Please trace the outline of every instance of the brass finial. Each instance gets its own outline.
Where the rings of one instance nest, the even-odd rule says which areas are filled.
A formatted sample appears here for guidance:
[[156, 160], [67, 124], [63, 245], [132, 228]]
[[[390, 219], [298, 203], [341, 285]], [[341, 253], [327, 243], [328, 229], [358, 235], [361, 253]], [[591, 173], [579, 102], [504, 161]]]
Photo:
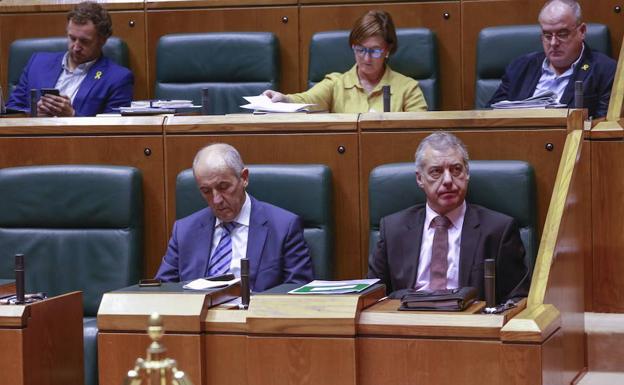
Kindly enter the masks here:
[[160, 342], [164, 335], [164, 330], [162, 317], [157, 313], [152, 313], [149, 318], [147, 332], [152, 341], [147, 351], [147, 355], [146, 359], [138, 358], [133, 369], [128, 372], [125, 382], [126, 385], [159, 385], [163, 384], [180, 385], [193, 385], [192, 383], [183, 372], [178, 370], [176, 361], [172, 359], [163, 357], [166, 349]]

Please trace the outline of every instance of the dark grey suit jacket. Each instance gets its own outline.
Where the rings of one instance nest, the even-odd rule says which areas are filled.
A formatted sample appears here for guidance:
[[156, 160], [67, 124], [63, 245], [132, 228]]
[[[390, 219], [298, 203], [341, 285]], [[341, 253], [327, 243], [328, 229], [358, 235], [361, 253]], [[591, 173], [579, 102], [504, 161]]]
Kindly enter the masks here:
[[[525, 252], [515, 220], [508, 216], [477, 205], [467, 204], [461, 236], [459, 276], [459, 287], [472, 286], [478, 288], [479, 298], [484, 299], [484, 260], [493, 257], [496, 261], [496, 302], [503, 302], [508, 299], [527, 295], [530, 282], [530, 275], [524, 261]], [[425, 204], [420, 204], [382, 218], [380, 225], [380, 238], [374, 252], [369, 258], [368, 278], [378, 278], [386, 285], [388, 293], [399, 290], [413, 288], [417, 278], [421, 242], [425, 217]]]

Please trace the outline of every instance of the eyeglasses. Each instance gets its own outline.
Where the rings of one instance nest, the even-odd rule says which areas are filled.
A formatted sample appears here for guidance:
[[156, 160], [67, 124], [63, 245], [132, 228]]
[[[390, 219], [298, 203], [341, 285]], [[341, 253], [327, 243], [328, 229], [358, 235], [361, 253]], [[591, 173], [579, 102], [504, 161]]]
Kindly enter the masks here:
[[558, 41], [563, 43], [569, 40], [578, 27], [576, 27], [572, 30], [565, 29], [555, 32], [556, 33], [550, 32], [542, 32], [542, 39], [546, 42], [551, 42], [553, 38], [553, 37]]
[[352, 48], [355, 54], [361, 57], [363, 57], [367, 54], [368, 54], [373, 58], [379, 58], [383, 56], [384, 50], [383, 48], [368, 48], [358, 45], [354, 45]]

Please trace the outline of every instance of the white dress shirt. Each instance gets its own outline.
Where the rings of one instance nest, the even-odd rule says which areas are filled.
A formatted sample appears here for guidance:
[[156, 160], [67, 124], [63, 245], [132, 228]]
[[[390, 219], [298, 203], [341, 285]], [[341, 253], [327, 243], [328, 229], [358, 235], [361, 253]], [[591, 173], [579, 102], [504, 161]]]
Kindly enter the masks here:
[[[240, 277], [240, 259], [246, 257], [251, 209], [251, 201], [247, 193], [245, 193], [245, 201], [238, 216], [231, 222], [237, 222], [237, 226], [231, 231], [230, 235], [232, 243], [232, 258], [229, 273], [233, 273], [236, 277]], [[212, 256], [221, 238], [223, 232], [223, 228], [221, 220], [216, 218], [212, 241], [210, 256]]]
[[97, 59], [81, 64], [75, 67], [74, 70], [70, 70], [68, 60], [69, 53], [66, 52], [62, 60], [62, 71], [55, 85], [55, 89], [59, 89], [60, 95], [65, 95], [69, 97], [72, 104], [82, 82], [85, 78], [91, 67], [97, 60]]
[[[449, 241], [448, 255], [447, 288], [458, 288], [461, 236], [466, 208], [466, 203], [465, 201], [458, 207], [445, 215], [451, 221], [451, 225], [448, 230], [448, 243]], [[439, 215], [427, 204], [419, 257], [417, 278], [415, 286], [415, 290], [430, 290], [430, 273], [432, 246], [435, 229], [432, 225], [433, 219]]]
[[583, 43], [581, 53], [574, 63], [563, 73], [559, 75], [551, 68], [548, 58], [545, 58], [542, 65], [542, 73], [534, 91], [533, 96], [540, 94], [546, 91], [553, 91], [557, 96], [557, 102], [560, 102], [562, 96], [573, 74], [575, 68], [582, 58], [585, 45]]

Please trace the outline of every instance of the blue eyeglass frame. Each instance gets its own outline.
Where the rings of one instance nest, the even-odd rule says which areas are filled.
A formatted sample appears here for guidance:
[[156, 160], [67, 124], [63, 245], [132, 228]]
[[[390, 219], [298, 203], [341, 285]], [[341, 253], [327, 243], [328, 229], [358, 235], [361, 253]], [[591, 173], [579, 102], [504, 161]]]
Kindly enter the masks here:
[[359, 55], [363, 57], [367, 54], [368, 54], [373, 58], [381, 58], [383, 54], [384, 50], [383, 48], [369, 48], [358, 45], [353, 45], [352, 48], [355, 54]]

